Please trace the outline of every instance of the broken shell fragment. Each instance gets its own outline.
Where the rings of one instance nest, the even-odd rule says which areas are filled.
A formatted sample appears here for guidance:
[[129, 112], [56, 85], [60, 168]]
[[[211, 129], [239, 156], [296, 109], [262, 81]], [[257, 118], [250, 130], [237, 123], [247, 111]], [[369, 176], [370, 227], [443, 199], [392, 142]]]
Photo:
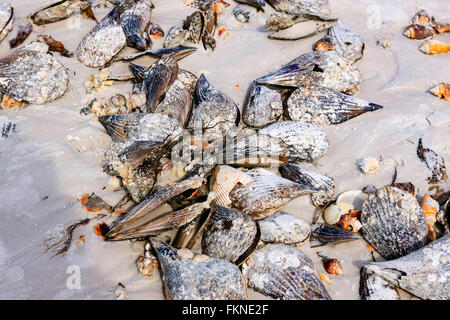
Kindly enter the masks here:
[[334, 43], [332, 38], [328, 36], [326, 36], [316, 42], [314, 46], [314, 50], [317, 51], [329, 51], [334, 50]]
[[341, 21], [337, 21], [329, 30], [328, 35], [333, 39], [334, 49], [339, 55], [353, 62], [353, 63], [362, 58], [365, 46], [363, 38], [359, 35], [353, 32], [344, 26]]
[[436, 233], [434, 229], [434, 226], [437, 220], [437, 214], [439, 211], [439, 203], [435, 200], [427, 193], [428, 194], [425, 194], [422, 200], [421, 207], [424, 213], [425, 217], [429, 230], [430, 234], [430, 238], [432, 241], [436, 240]]
[[362, 172], [366, 175], [370, 175], [374, 174], [379, 171], [379, 166], [378, 162], [375, 158], [371, 157], [368, 157], [361, 160], [360, 164], [360, 168]]
[[304, 241], [310, 236], [310, 226], [308, 222], [293, 215], [280, 211], [271, 216], [259, 221], [259, 223], [261, 230], [261, 241], [268, 243], [296, 244]]
[[108, 204], [101, 198], [94, 193], [90, 194], [92, 195], [87, 194], [83, 196], [83, 197], [80, 201], [86, 211], [93, 212], [99, 212], [103, 210], [111, 211], [112, 207]]
[[231, 202], [229, 195], [235, 186], [239, 183], [244, 186], [252, 181], [251, 177], [244, 172], [236, 169], [225, 165], [221, 165], [216, 167], [213, 171], [211, 175], [211, 182], [210, 180], [211, 189], [216, 195], [215, 203], [221, 206], [229, 206]]
[[28, 37], [31, 33], [33, 29], [32, 24], [30, 20], [21, 18], [20, 20], [19, 18], [16, 34], [9, 42], [10, 46], [11, 49], [15, 48], [24, 42]]
[[390, 283], [366, 268], [367, 267], [363, 266], [360, 271], [360, 284], [359, 291], [361, 300], [399, 300], [400, 297], [394, 285]]
[[343, 275], [343, 270], [340, 262], [338, 259], [322, 258], [322, 262], [323, 266], [327, 273], [337, 275]]
[[391, 260], [408, 254], [423, 247], [426, 243], [428, 233], [428, 229], [424, 214], [417, 201], [410, 193], [401, 190], [395, 187], [388, 186], [379, 189], [364, 202], [361, 215], [362, 230], [364, 238], [386, 259]]
[[144, 256], [140, 256], [136, 262], [139, 274], [146, 276], [151, 278], [153, 275], [153, 271], [159, 267], [157, 258], [152, 255], [148, 256], [150, 257]]
[[95, 20], [95, 18], [89, 1], [81, 0], [57, 0], [52, 2], [52, 4], [46, 6], [40, 9], [31, 15], [34, 24], [39, 25], [43, 25], [52, 23], [66, 19], [78, 13], [82, 13], [87, 18]]
[[242, 274], [248, 281], [248, 285], [258, 291], [266, 295], [277, 299], [290, 300], [330, 300], [331, 298], [324, 286], [317, 273], [310, 258], [297, 248], [281, 244], [269, 244], [257, 250], [245, 261], [242, 267]]

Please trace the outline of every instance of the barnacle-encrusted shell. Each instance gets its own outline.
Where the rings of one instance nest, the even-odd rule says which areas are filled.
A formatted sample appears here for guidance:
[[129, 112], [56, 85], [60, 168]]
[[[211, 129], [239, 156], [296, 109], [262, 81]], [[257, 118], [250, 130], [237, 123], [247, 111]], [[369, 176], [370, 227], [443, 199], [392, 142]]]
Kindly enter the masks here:
[[260, 85], [255, 81], [250, 86], [244, 103], [243, 112], [243, 122], [248, 125], [254, 127], [261, 127], [276, 121], [281, 117], [283, 113], [282, 96], [280, 92], [269, 88], [266, 86]]
[[245, 185], [251, 182], [252, 180], [246, 173], [226, 165], [221, 165], [216, 167], [212, 173], [211, 183], [211, 190], [216, 194], [216, 198], [215, 203], [221, 206], [227, 206], [231, 204], [231, 199], [230, 201], [229, 195], [232, 189], [239, 183]]
[[337, 53], [343, 57], [348, 59], [353, 62], [355, 62], [361, 58], [362, 58], [365, 45], [363, 40], [361, 36], [353, 32], [344, 26], [341, 21], [338, 21], [330, 28], [328, 34], [333, 40], [334, 45], [334, 49]]
[[307, 239], [310, 233], [310, 226], [308, 222], [293, 215], [280, 211], [271, 216], [259, 221], [259, 223], [261, 230], [261, 241], [268, 243], [275, 243], [294, 244], [302, 242]]
[[371, 271], [367, 270], [367, 268], [363, 266], [360, 271], [360, 286], [359, 291], [361, 300], [399, 300], [400, 298], [395, 286], [385, 280]]
[[260, 130], [259, 129], [259, 134], [267, 135], [271, 137], [280, 139], [285, 145], [287, 158], [292, 162], [301, 161], [313, 161], [318, 159], [324, 155], [328, 149], [328, 142], [325, 133], [319, 128], [314, 125], [301, 121], [285, 121], [274, 123]]
[[341, 91], [348, 94], [353, 94], [358, 90], [361, 79], [361, 75], [357, 67], [353, 65], [351, 61], [339, 55], [334, 51], [315, 51], [301, 55], [287, 64], [277, 71], [257, 79], [260, 84], [271, 84], [281, 86], [288, 86], [292, 87], [316, 85], [329, 88], [337, 91]]
[[271, 297], [286, 300], [327, 300], [331, 298], [321, 281], [318, 274], [315, 270], [312, 262], [309, 257], [297, 248], [281, 244], [269, 244], [254, 252], [244, 263], [242, 268], [242, 272], [244, 276], [248, 281], [249, 286], [262, 293]]
[[14, 10], [8, 2], [2, 2], [0, 5], [0, 42], [5, 38], [12, 29], [13, 28], [14, 14]]
[[188, 259], [182, 259], [178, 254], [176, 249], [155, 238], [151, 238], [150, 241], [157, 254], [158, 259], [161, 267], [166, 298], [172, 300], [238, 300], [247, 299], [246, 287], [245, 280], [237, 266], [224, 259], [212, 258], [205, 262], [200, 262]]
[[317, 207], [320, 207], [326, 204], [330, 201], [334, 194], [335, 185], [334, 184], [334, 179], [316, 172], [302, 168], [300, 166], [293, 164], [285, 164], [279, 169], [282, 176], [293, 181], [303, 185], [308, 185], [321, 191], [319, 191], [311, 194], [310, 196], [312, 204]]
[[292, 93], [287, 102], [287, 109], [289, 116], [292, 120], [301, 120], [319, 125], [338, 124], [344, 122], [369, 111], [374, 111], [382, 108], [382, 106], [351, 96], [345, 94], [328, 88], [313, 85], [306, 87], [301, 87], [297, 89]]
[[272, 214], [279, 208], [295, 198], [316, 191], [308, 186], [301, 185], [292, 181], [280, 177], [262, 168], [256, 168], [246, 172], [253, 180], [244, 186], [239, 184], [231, 191], [230, 196], [233, 206], [245, 213], [257, 219], [263, 218]]
[[416, 251], [395, 260], [390, 261], [364, 264], [364, 267], [396, 286], [413, 294], [414, 295], [423, 299], [440, 300], [450, 300], [450, 280], [449, 276], [450, 270], [450, 233], [443, 237]]
[[234, 263], [246, 252], [255, 241], [257, 234], [257, 225], [253, 218], [235, 209], [231, 209], [217, 205], [212, 208], [212, 215], [203, 233], [202, 244], [202, 252], [211, 257], [222, 258]]
[[45, 51], [36, 51], [26, 48], [32, 48], [28, 46], [17, 50], [0, 59], [0, 91], [18, 101], [24, 101], [34, 104], [43, 104], [54, 100], [62, 96], [65, 92], [68, 86], [68, 75], [66, 69], [62, 64]]
[[392, 186], [388, 186], [377, 190], [369, 199], [364, 202], [361, 215], [363, 237], [387, 260], [398, 258], [423, 247], [426, 243], [428, 233], [428, 229], [423, 212], [415, 198], [409, 193]]

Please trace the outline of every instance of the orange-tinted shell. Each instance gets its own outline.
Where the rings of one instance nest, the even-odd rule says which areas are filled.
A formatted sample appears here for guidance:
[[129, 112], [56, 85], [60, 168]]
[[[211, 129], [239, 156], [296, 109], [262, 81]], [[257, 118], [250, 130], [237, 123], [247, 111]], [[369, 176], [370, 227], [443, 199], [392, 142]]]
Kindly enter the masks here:
[[329, 51], [334, 50], [334, 45], [331, 39], [331, 38], [326, 37], [317, 41], [314, 47], [314, 50], [317, 51]]
[[348, 213], [349, 214], [342, 215], [340, 220], [336, 225], [340, 227], [345, 230], [352, 232], [357, 232], [361, 229], [361, 224], [358, 218], [360, 215], [361, 211], [357, 210], [355, 210]]
[[408, 38], [421, 40], [430, 37], [434, 35], [434, 31], [431, 27], [427, 27], [423, 25], [415, 24], [413, 24], [406, 29], [403, 34]]
[[431, 89], [430, 90], [433, 94], [441, 99], [446, 99], [444, 100], [450, 101], [450, 84], [442, 82], [442, 83], [439, 84]]
[[94, 230], [95, 234], [99, 236], [104, 238], [106, 234], [109, 230], [109, 226], [105, 223], [98, 223], [94, 228]]
[[338, 259], [322, 259], [322, 262], [325, 269], [329, 274], [342, 275], [343, 273], [342, 267]]
[[2, 99], [1, 106], [2, 108], [7, 109], [11, 109], [20, 107], [25, 103], [17, 101], [9, 96], [5, 94], [4, 94]]
[[423, 53], [431, 55], [441, 54], [446, 53], [450, 51], [450, 44], [444, 43], [440, 41], [436, 40], [431, 40], [427, 41], [419, 48]]

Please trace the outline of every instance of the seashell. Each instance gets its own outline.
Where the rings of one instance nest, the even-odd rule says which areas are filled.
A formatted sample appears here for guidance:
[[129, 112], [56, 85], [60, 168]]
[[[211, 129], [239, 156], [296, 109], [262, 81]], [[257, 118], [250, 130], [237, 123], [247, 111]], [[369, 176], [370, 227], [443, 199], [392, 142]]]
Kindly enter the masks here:
[[23, 106], [24, 104], [24, 102], [18, 101], [5, 94], [4, 94], [2, 98], [1, 107], [4, 110], [19, 108]]
[[280, 86], [285, 86], [294, 87], [315, 85], [329, 88], [334, 90], [343, 92], [349, 94], [355, 93], [358, 89], [361, 79], [361, 75], [358, 69], [354, 66], [350, 60], [342, 57], [334, 51], [315, 51], [304, 54], [293, 60], [279, 70], [257, 79], [256, 81], [261, 84], [270, 84]]
[[436, 240], [436, 233], [434, 229], [434, 224], [436, 223], [437, 219], [437, 214], [439, 211], [439, 203], [435, 200], [434, 200], [428, 193], [423, 196], [422, 202], [420, 206], [422, 208], [428, 227], [430, 233], [430, 237], [432, 241]]
[[450, 44], [444, 43], [440, 41], [436, 40], [427, 40], [426, 42], [422, 44], [419, 48], [423, 53], [431, 55], [441, 54], [446, 53], [450, 51]]
[[362, 172], [366, 175], [370, 175], [374, 174], [379, 171], [379, 166], [378, 162], [375, 158], [371, 157], [367, 157], [367, 158], [362, 159], [359, 165]]
[[412, 23], [415, 24], [424, 25], [433, 24], [435, 21], [434, 17], [425, 10], [423, 9], [422, 9], [418, 11], [412, 19]]
[[356, 98], [328, 88], [311, 85], [307, 87], [300, 87], [292, 93], [287, 102], [287, 111], [291, 120], [301, 120], [318, 125], [323, 125], [338, 124], [349, 120], [355, 117], [370, 111], [375, 111], [383, 108], [382, 106], [360, 99]]
[[330, 28], [334, 23], [334, 21], [329, 21], [307, 20], [309, 21], [301, 22], [297, 23], [285, 29], [273, 32], [267, 36], [269, 39], [288, 40], [297, 40], [309, 37], [326, 30]]
[[67, 89], [69, 81], [67, 71], [63, 65], [49, 54], [47, 52], [48, 47], [44, 45], [39, 48], [30, 46], [26, 46], [16, 50], [4, 57], [0, 58], [0, 92], [6, 94], [18, 102], [24, 101], [33, 104], [44, 104], [55, 100], [63, 95]]
[[154, 111], [156, 113], [167, 114], [169, 117], [177, 120], [180, 127], [184, 127], [186, 124], [191, 111], [192, 102], [191, 101], [191, 96], [189, 92], [186, 88], [184, 84], [179, 80], [175, 80], [166, 92], [164, 97], [162, 101], [157, 105]]
[[80, 201], [86, 211], [93, 212], [99, 212], [103, 210], [110, 211], [111, 211], [112, 207], [101, 198], [94, 193], [90, 194], [92, 195], [86, 194], [84, 195]]
[[120, 58], [120, 60], [129, 61], [136, 59], [143, 56], [147, 55], [159, 58], [169, 57], [169, 56], [173, 58], [178, 61], [187, 56], [195, 52], [198, 48], [179, 45], [177, 46], [164, 48], [154, 49], [148, 49], [144, 51], [128, 55]]
[[377, 40], [377, 45], [380, 46], [385, 49], [390, 48], [392, 43], [390, 42], [392, 41], [384, 37], [382, 38]]
[[271, 215], [281, 207], [290, 201], [300, 196], [316, 191], [317, 189], [302, 185], [280, 177], [262, 168], [256, 168], [246, 172], [253, 180], [244, 186], [239, 184], [231, 191], [230, 198], [232, 202], [232, 206], [249, 215], [256, 219], [261, 219]]
[[333, 225], [339, 222], [342, 214], [340, 208], [336, 205], [332, 204], [325, 209], [323, 215], [324, 221], [328, 224]]
[[444, 100], [450, 101], [450, 84], [442, 82], [435, 86], [430, 89], [430, 92], [441, 99], [446, 99]]
[[110, 106], [119, 107], [119, 108], [125, 105], [126, 103], [126, 98], [122, 94], [118, 94], [111, 97], [108, 102]]
[[52, 23], [66, 19], [78, 13], [82, 13], [82, 15], [86, 17], [91, 19], [96, 20], [92, 11], [89, 1], [77, 0], [55, 0], [57, 1], [52, 1], [52, 3], [40, 9], [31, 15], [34, 24], [39, 25], [43, 25]]
[[153, 36], [155, 40], [158, 40], [164, 37], [164, 32], [161, 26], [156, 24], [151, 23], [149, 27], [149, 31], [148, 33]]
[[345, 230], [355, 233], [356, 233], [361, 229], [362, 225], [358, 218], [360, 215], [360, 211], [352, 211], [352, 212], [342, 215], [339, 221], [336, 225], [340, 227]]
[[256, 11], [260, 11], [264, 12], [265, 1], [263, 0], [236, 0], [236, 2], [249, 5], [254, 7], [258, 10]]
[[253, 81], [249, 88], [245, 99], [242, 118], [244, 123], [253, 127], [262, 127], [266, 125], [277, 121], [282, 116], [283, 112], [282, 96], [280, 92], [258, 84], [256, 81]]
[[334, 180], [331, 178], [313, 171], [302, 168], [300, 166], [293, 164], [285, 164], [280, 167], [280, 172], [283, 177], [303, 185], [308, 185], [315, 189], [319, 189], [320, 191], [310, 195], [311, 200], [311, 204], [316, 207], [320, 207], [328, 203], [333, 197], [335, 188], [334, 184]]
[[150, 257], [144, 256], [139, 256], [138, 260], [136, 262], [139, 274], [146, 276], [151, 278], [153, 275], [153, 271], [159, 267], [158, 261], [157, 258], [152, 255]]
[[323, 266], [327, 273], [337, 275], [343, 275], [343, 270], [340, 261], [337, 259], [335, 259], [324, 257], [323, 258], [320, 254], [317, 254], [322, 258], [322, 262]]
[[183, 69], [179, 69], [179, 71], [177, 79], [180, 80], [188, 91], [191, 96], [191, 100], [193, 101], [196, 87], [198, 80], [198, 78], [191, 72]]
[[363, 266], [360, 271], [360, 282], [359, 293], [362, 300], [399, 300], [400, 298], [395, 286], [385, 280]]
[[450, 248], [450, 233], [418, 250], [412, 252], [407, 255], [391, 261], [368, 263], [363, 265], [367, 270], [374, 273], [390, 283], [420, 298], [428, 300], [446, 300], [450, 299], [450, 281], [448, 277], [450, 270], [450, 265], [448, 255]]
[[317, 51], [330, 51], [334, 50], [334, 43], [332, 38], [328, 36], [326, 36], [316, 42], [314, 46], [314, 50]]
[[417, 24], [412, 24], [411, 26], [407, 27], [403, 33], [403, 35], [409, 38], [414, 39], [420, 40], [425, 39], [431, 37], [435, 34], [433, 28], [428, 26]]
[[361, 239], [362, 238], [358, 235], [350, 232], [338, 227], [330, 225], [320, 224], [316, 224], [311, 227], [310, 246], [315, 247], [322, 246], [328, 244], [339, 243]]
[[320, 279], [318, 274], [314, 267], [310, 258], [297, 248], [281, 244], [268, 244], [257, 250], [245, 261], [242, 267], [242, 274], [247, 280], [250, 287], [261, 293], [276, 299], [291, 300], [330, 300], [331, 298]]
[[259, 223], [261, 230], [261, 241], [268, 243], [296, 244], [304, 241], [310, 236], [310, 227], [308, 222], [293, 215], [280, 211], [271, 216], [259, 221]]
[[308, 20], [302, 16], [295, 16], [288, 14], [276, 12], [270, 15], [268, 19], [267, 17], [266, 23], [264, 27], [268, 30], [275, 31], [282, 30], [290, 27], [298, 23], [303, 21]]
[[257, 223], [249, 216], [242, 213], [238, 210], [215, 205], [212, 209], [212, 214], [203, 233], [202, 240], [202, 253], [210, 257], [225, 259], [234, 263], [245, 260], [241, 257], [247, 252], [248, 257], [248, 251], [251, 247], [255, 248], [259, 240], [260, 233], [258, 231]]
[[171, 28], [170, 28], [165, 38], [163, 46], [166, 48], [174, 47], [178, 45], [183, 45], [187, 39], [188, 33], [183, 27], [183, 25], [177, 25]]
[[220, 165], [213, 170], [212, 175], [210, 182], [210, 190], [213, 191], [216, 195], [215, 203], [220, 206], [229, 206], [231, 202], [229, 195], [232, 189], [239, 183], [244, 186], [251, 182], [253, 180], [246, 173], [226, 165]]
[[[19, 19], [16, 33], [13, 37], [9, 42], [10, 46], [11, 49], [15, 48], [24, 42], [28, 37], [31, 33], [33, 29], [32, 24], [29, 19], [20, 18], [22, 19]], [[1, 8], [0, 11], [1, 13]]]
[[13, 28], [14, 16], [14, 10], [12, 6], [10, 4], [6, 2], [2, 2], [0, 5], [0, 42], [5, 38], [12, 29]]
[[428, 229], [424, 214], [417, 201], [411, 194], [391, 186], [387, 186], [377, 190], [375, 194], [370, 197], [364, 202], [361, 215], [363, 237], [386, 259], [391, 260], [403, 256], [424, 246], [428, 235]]
[[196, 242], [201, 238], [210, 218], [212, 214], [212, 210], [207, 211], [202, 214], [189, 223], [181, 227], [177, 233], [172, 245], [176, 248], [183, 248], [192, 249]]
[[118, 5], [108, 14], [83, 38], [78, 47], [76, 53], [79, 61], [89, 67], [103, 67], [110, 63], [113, 58], [127, 45], [142, 51], [147, 48], [147, 44], [146, 31], [150, 23], [152, 4], [150, 0], [127, 0]]
[[334, 50], [341, 56], [353, 62], [353, 63], [362, 58], [365, 45], [363, 38], [359, 35], [353, 32], [344, 26], [341, 21], [337, 21], [329, 30], [328, 34], [333, 40], [334, 46]]
[[177, 250], [156, 238], [149, 238], [152, 246], [156, 252], [161, 268], [165, 294], [167, 299], [172, 300], [240, 300], [247, 299], [246, 285], [243, 277], [238, 267], [228, 261], [223, 259], [213, 258], [205, 262], [198, 262], [193, 260], [181, 259], [177, 253]]
[[331, 12], [330, 6], [328, 0], [300, 0], [302, 1], [294, 0], [266, 0], [275, 10], [294, 16], [301, 16], [309, 18], [314, 17], [321, 19], [326, 19], [330, 16]]
[[42, 39], [49, 47], [48, 51], [53, 52], [59, 52], [62, 56], [69, 57], [69, 58], [73, 56], [73, 53], [67, 50], [62, 42], [58, 41], [47, 35], [42, 35], [44, 36], [39, 36], [38, 40]]
[[252, 14], [250, 10], [249, 11], [247, 7], [240, 5], [238, 5], [234, 7], [232, 12], [236, 19], [241, 22], [244, 23], [248, 23]]
[[422, 143], [422, 139], [419, 140], [417, 151], [418, 158], [426, 162], [427, 166], [432, 172], [432, 176], [428, 178], [428, 183], [437, 183], [444, 182], [448, 179], [448, 175], [446, 170], [445, 161], [443, 157], [437, 154], [432, 150], [428, 148], [424, 148]]
[[[340, 205], [346, 203], [346, 206], [350, 205], [350, 209], [351, 211], [355, 210], [359, 211], [362, 210], [363, 204], [369, 197], [368, 195], [360, 190], [350, 190], [345, 192], [344, 192], [339, 195], [336, 200], [336, 205], [340, 206], [342, 210], [342, 208], [344, 207]], [[343, 210], [343, 214], [347, 214], [350, 210]]]

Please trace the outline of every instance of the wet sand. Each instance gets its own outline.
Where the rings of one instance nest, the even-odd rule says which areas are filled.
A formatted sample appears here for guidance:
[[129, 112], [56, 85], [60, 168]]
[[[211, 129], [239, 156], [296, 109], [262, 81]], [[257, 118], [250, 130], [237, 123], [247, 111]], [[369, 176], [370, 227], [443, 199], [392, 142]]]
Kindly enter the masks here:
[[[0, 126], [9, 120], [16, 124], [16, 132], [6, 139], [0, 138], [0, 212], [2, 220], [0, 227], [0, 285], [0, 299], [115, 299], [113, 291], [119, 282], [125, 286], [129, 299], [164, 299], [159, 271], [155, 271], [152, 279], [138, 275], [135, 261], [143, 252], [143, 242], [105, 242], [94, 233], [95, 222], [77, 229], [73, 239], [85, 235], [85, 245], [73, 244], [66, 255], [53, 258], [42, 253], [42, 242], [62, 226], [94, 215], [84, 211], [78, 199], [84, 194], [94, 192], [112, 204], [119, 200], [123, 194], [108, 189], [109, 176], [102, 172], [101, 161], [103, 151], [112, 141], [93, 115], [81, 115], [79, 111], [95, 97], [106, 98], [116, 93], [129, 93], [131, 84], [113, 85], [91, 95], [85, 92], [84, 81], [97, 70], [86, 67], [73, 58], [60, 57], [56, 52], [54, 56], [68, 68], [70, 82], [69, 89], [63, 97], [45, 106], [31, 105], [16, 111], [0, 111]], [[432, 85], [442, 81], [450, 81], [450, 55], [426, 56], [418, 50], [421, 41], [410, 40], [400, 34], [418, 8], [425, 8], [439, 20], [450, 21], [450, 4], [447, 0], [425, 1], [371, 1], [330, 0], [334, 13], [349, 28], [363, 36], [366, 45], [363, 59], [356, 63], [363, 75], [361, 87], [356, 96], [384, 106], [383, 110], [365, 114], [342, 124], [325, 128], [330, 144], [329, 152], [314, 165], [305, 166], [335, 178], [336, 194], [368, 185], [383, 186], [390, 183], [397, 164], [399, 182], [413, 182], [420, 197], [427, 192], [429, 169], [416, 156], [417, 140], [422, 137], [425, 145], [444, 157], [450, 163], [450, 127], [449, 103], [426, 92]], [[251, 81], [278, 68], [301, 54], [311, 51], [313, 45], [324, 33], [303, 40], [291, 41], [269, 40], [264, 26], [265, 20], [273, 11], [269, 6], [264, 13], [255, 13], [248, 24], [239, 23], [231, 13], [236, 3], [230, 0], [231, 5], [219, 16], [219, 26], [228, 30], [218, 38], [216, 50], [207, 52], [200, 46], [196, 53], [180, 61], [180, 67], [199, 75], [203, 72], [212, 84], [230, 96], [242, 107], [246, 91]], [[299, 247], [312, 258], [319, 273], [324, 271], [316, 252], [342, 260], [344, 276], [329, 276], [331, 283], [326, 285], [333, 299], [359, 299], [359, 270], [363, 262], [372, 260], [364, 239], [352, 242], [310, 249], [308, 241]], [[95, 25], [94, 21], [77, 17], [40, 27], [34, 25], [34, 31], [24, 44], [34, 41], [39, 34], [47, 34], [64, 43], [69, 51], [75, 51], [82, 37]], [[162, 26], [166, 34], [170, 27], [181, 22], [193, 9], [184, 6], [182, 0], [155, 1], [152, 21]], [[306, 196], [290, 202], [283, 210], [310, 221], [315, 211]], [[368, 155], [382, 160], [379, 173], [369, 176], [363, 175], [358, 168], [358, 162]], [[16, 17], [27, 16], [41, 6], [33, 0], [11, 1]], [[69, 289], [67, 284], [73, 264], [81, 271], [81, 289]], [[117, 62], [109, 68], [112, 74], [129, 74], [127, 63]], [[377, 39], [385, 36], [393, 42], [391, 48], [384, 49], [376, 45]], [[0, 45], [0, 55], [9, 52], [8, 42], [14, 33], [14, 29]], [[94, 11], [99, 21], [109, 10], [101, 8]], [[450, 42], [450, 33], [437, 36], [442, 42]], [[153, 59], [145, 57], [134, 62], [149, 65]], [[267, 298], [249, 289], [249, 298]], [[162, 40], [154, 41], [153, 48], [162, 47]], [[412, 298], [407, 294], [401, 293], [404, 299]], [[448, 184], [443, 186], [446, 191], [450, 188]], [[376, 253], [376, 260], [383, 260]]]

